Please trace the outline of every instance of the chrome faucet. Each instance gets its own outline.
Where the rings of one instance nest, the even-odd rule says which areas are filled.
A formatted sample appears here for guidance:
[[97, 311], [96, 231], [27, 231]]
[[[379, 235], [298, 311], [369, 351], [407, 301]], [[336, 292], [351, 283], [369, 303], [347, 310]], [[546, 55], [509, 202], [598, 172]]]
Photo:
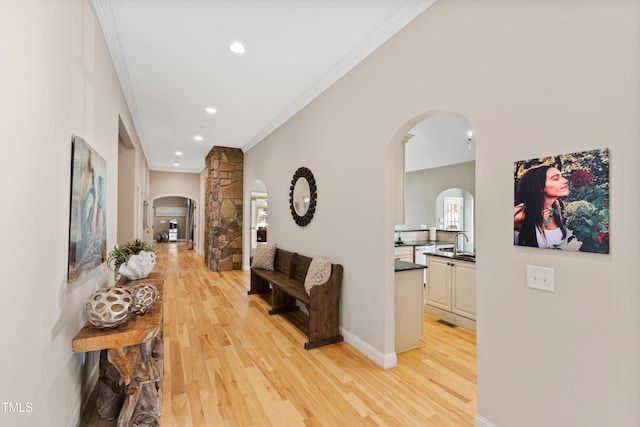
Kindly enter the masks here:
[[[468, 236], [463, 232], [458, 232], [455, 234], [454, 241], [454, 251], [453, 256], [457, 256], [458, 254], [458, 236], [461, 235], [462, 235], [467, 242], [469, 242]], [[464, 240], [463, 243], [464, 245]]]

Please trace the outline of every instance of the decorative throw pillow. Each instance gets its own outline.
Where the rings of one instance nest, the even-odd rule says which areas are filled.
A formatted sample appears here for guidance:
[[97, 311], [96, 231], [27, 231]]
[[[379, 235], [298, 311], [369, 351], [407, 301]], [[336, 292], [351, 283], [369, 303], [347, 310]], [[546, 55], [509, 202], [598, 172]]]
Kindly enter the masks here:
[[330, 279], [332, 266], [330, 261], [321, 257], [314, 257], [311, 262], [305, 278], [305, 282], [304, 284], [307, 294], [310, 294], [312, 287], [326, 283]]
[[263, 243], [257, 245], [256, 250], [251, 263], [251, 267], [259, 269], [268, 270], [274, 270], [274, 262], [276, 251], [276, 244]]

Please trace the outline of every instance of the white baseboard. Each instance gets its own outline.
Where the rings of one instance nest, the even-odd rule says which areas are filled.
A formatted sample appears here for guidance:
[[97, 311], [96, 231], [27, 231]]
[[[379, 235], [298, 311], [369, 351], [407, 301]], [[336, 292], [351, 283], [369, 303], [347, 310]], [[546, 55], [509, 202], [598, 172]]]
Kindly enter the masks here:
[[491, 422], [485, 418], [478, 414], [476, 414], [474, 418], [474, 427], [497, 427], [497, 425]]
[[384, 369], [389, 369], [397, 366], [397, 356], [395, 352], [385, 354], [372, 347], [367, 343], [355, 335], [354, 335], [342, 328], [341, 329], [341, 333], [345, 340], [347, 342]]
[[[80, 423], [83, 411], [89, 403], [89, 400], [96, 386], [99, 376], [99, 352], [98, 354], [98, 359], [91, 371], [86, 382], [82, 386], [80, 394], [80, 400], [77, 401], [72, 411], [73, 414], [77, 414], [77, 420], [75, 417], [70, 419], [66, 427], [80, 427]], [[92, 353], [85, 353], [85, 355], [89, 355]]]

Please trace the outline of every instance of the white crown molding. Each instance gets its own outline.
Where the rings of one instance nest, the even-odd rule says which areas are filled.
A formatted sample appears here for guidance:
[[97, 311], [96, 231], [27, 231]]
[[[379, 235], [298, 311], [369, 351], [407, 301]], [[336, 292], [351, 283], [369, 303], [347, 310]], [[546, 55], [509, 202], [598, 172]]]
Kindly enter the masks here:
[[133, 124], [139, 137], [143, 152], [145, 152], [145, 158], [147, 152], [144, 140], [143, 130], [135, 125], [140, 123], [138, 110], [131, 84], [126, 63], [124, 56], [111, 6], [110, 0], [93, 0], [94, 7], [106, 41], [116, 73], [119, 79], [122, 90], [132, 118]]
[[414, 5], [409, 4], [390, 17], [384, 25], [380, 26], [372, 36], [368, 38], [346, 56], [334, 67], [311, 87], [296, 101], [287, 108], [268, 125], [242, 147], [244, 153], [253, 147], [288, 120], [337, 81], [348, 72], [419, 15], [438, 0], [421, 0]]

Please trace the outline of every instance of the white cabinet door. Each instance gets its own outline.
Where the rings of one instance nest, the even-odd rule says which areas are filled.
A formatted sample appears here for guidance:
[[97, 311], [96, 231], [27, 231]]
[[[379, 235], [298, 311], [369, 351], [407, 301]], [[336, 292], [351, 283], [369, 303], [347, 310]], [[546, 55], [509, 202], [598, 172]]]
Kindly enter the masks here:
[[427, 256], [427, 303], [433, 306], [444, 310], [451, 311], [452, 307], [451, 300], [451, 278], [452, 270], [451, 263], [448, 259], [439, 257]]
[[452, 307], [452, 312], [470, 319], [476, 320], [476, 273], [475, 264], [464, 262], [454, 261], [452, 281], [452, 292], [453, 296]]
[[395, 259], [397, 259], [408, 262], [414, 262], [413, 256], [414, 257], [413, 247], [411, 246], [407, 246], [405, 247], [396, 247], [395, 250], [394, 255]]

